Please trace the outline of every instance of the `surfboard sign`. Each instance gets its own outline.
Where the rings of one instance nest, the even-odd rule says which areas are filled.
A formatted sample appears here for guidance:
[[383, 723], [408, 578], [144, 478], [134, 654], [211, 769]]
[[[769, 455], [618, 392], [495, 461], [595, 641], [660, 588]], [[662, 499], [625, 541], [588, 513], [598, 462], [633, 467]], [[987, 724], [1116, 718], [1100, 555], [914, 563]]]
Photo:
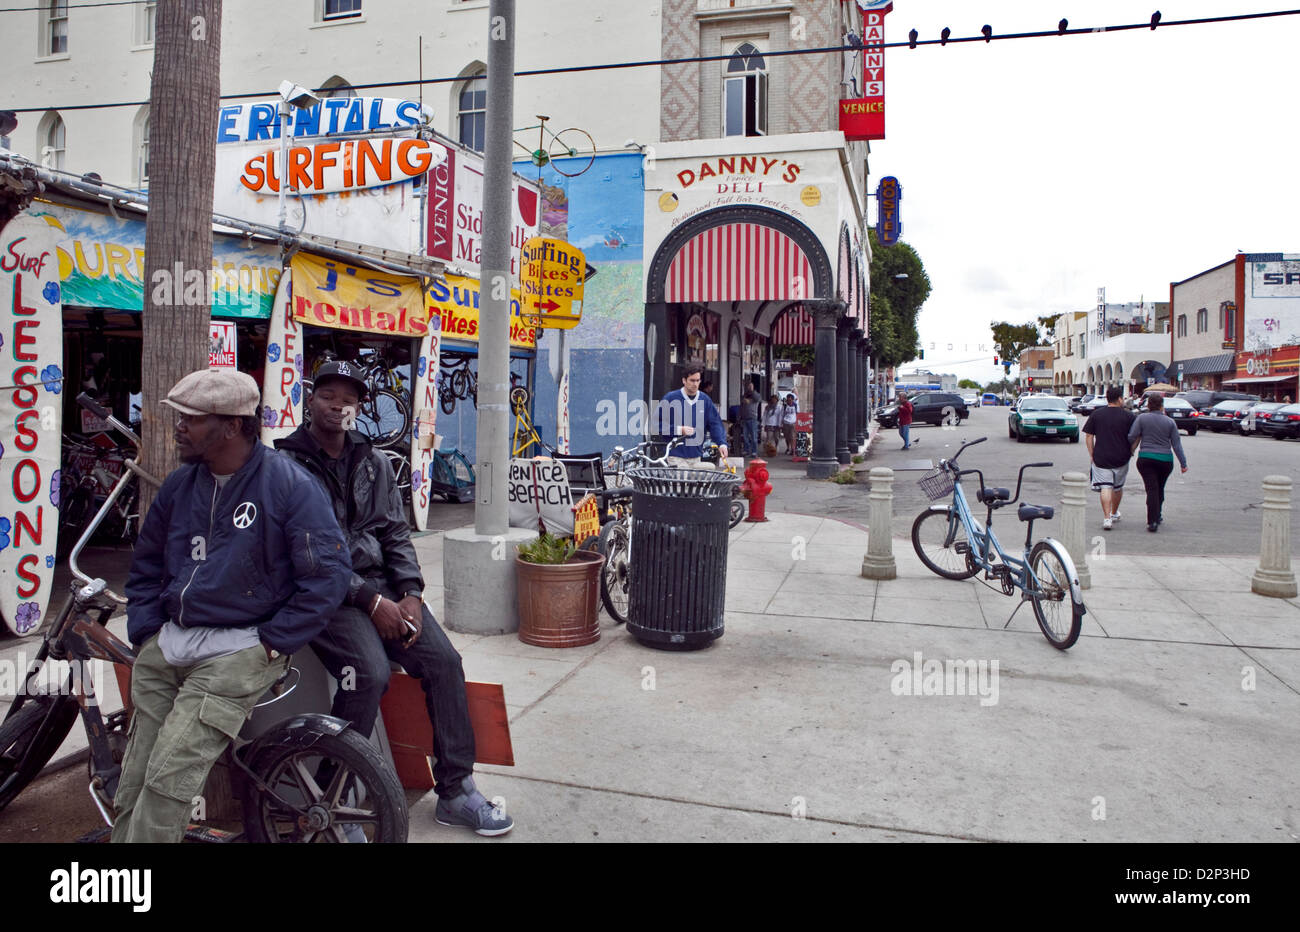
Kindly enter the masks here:
[[303, 378], [304, 352], [302, 326], [293, 316], [291, 300], [291, 272], [286, 268], [279, 279], [269, 324], [262, 391], [263, 404], [261, 442], [272, 447], [274, 440], [287, 437], [303, 423]]
[[46, 614], [52, 587], [59, 522], [61, 431], [64, 390], [61, 290], [58, 255], [60, 232], [43, 219], [23, 214], [0, 230], [0, 382], [0, 614], [11, 633], [22, 636], [35, 633]]
[[427, 529], [430, 500], [429, 482], [436, 442], [436, 421], [438, 409], [438, 380], [440, 376], [440, 348], [441, 342], [440, 317], [431, 314], [429, 332], [422, 338], [416, 368], [416, 381], [412, 398], [414, 410], [410, 448], [411, 498], [415, 528], [422, 531]]

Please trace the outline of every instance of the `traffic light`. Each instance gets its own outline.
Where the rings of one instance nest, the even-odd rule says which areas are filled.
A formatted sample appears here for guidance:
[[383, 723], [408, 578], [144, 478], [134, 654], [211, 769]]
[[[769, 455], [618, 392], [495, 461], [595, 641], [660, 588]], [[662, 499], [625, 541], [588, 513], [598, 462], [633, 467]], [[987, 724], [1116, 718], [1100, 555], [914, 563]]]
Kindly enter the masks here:
[[1028, 384], [1032, 389], [1034, 382], [1034, 377], [1029, 375], [1028, 380]]
[[998, 356], [994, 355], [996, 356], [993, 359], [993, 363], [996, 367], [999, 363], [999, 359]]

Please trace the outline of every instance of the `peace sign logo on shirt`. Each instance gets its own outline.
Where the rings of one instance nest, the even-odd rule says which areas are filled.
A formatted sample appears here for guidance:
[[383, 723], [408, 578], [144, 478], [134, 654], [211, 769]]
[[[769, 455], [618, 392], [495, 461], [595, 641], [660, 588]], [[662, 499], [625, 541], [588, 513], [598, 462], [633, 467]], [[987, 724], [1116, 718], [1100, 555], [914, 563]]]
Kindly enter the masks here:
[[257, 516], [257, 510], [255, 505], [251, 502], [243, 502], [234, 510], [233, 521], [235, 527], [241, 529], [247, 528], [253, 524]]

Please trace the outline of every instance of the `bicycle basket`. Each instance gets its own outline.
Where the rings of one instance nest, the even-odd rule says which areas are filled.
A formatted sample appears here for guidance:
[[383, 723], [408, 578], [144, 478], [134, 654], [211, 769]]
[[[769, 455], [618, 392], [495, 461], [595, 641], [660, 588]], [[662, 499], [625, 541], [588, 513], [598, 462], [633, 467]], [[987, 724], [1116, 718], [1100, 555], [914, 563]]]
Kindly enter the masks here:
[[925, 474], [917, 483], [930, 500], [937, 501], [950, 496], [954, 489], [954, 481], [952, 475], [945, 469], [938, 467]]

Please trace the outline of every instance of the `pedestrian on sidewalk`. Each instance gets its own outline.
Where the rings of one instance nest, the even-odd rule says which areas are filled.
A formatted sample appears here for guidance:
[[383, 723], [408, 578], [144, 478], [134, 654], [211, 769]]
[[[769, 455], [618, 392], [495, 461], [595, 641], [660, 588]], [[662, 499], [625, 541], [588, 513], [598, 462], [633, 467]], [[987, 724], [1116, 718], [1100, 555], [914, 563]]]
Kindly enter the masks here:
[[1186, 473], [1188, 468], [1176, 422], [1163, 412], [1163, 394], [1153, 392], [1148, 403], [1149, 410], [1136, 418], [1128, 433], [1128, 439], [1137, 455], [1137, 468], [1144, 481], [1147, 503], [1147, 530], [1154, 533], [1163, 520], [1164, 486], [1173, 469], [1174, 453], [1178, 457], [1182, 473]]
[[655, 416], [655, 433], [672, 437], [693, 438], [678, 449], [676, 455], [667, 457], [667, 465], [674, 467], [698, 467], [703, 453], [702, 444], [708, 439], [719, 445], [721, 461], [725, 461], [728, 455], [726, 432], [715, 405], [701, 385], [702, 366], [688, 365], [683, 369], [682, 388], [669, 393], [661, 400]]
[[1099, 492], [1103, 515], [1103, 530], [1110, 530], [1120, 518], [1119, 508], [1131, 456], [1129, 433], [1136, 417], [1124, 408], [1119, 387], [1113, 386], [1106, 391], [1107, 406], [1095, 411], [1087, 420], [1083, 428], [1091, 461], [1091, 485], [1093, 490]]
[[764, 409], [763, 422], [766, 442], [771, 445], [771, 453], [774, 455], [778, 449], [781, 436], [781, 403], [778, 395], [772, 393]]
[[786, 454], [793, 456], [795, 452], [795, 438], [798, 409], [797, 399], [793, 393], [788, 393], [785, 398], [785, 402], [781, 409], [781, 426], [786, 444]]
[[752, 457], [758, 455], [759, 432], [759, 419], [761, 403], [761, 397], [757, 394], [752, 381], [746, 381], [740, 404], [739, 417], [742, 445], [742, 457]]
[[903, 450], [910, 450], [910, 427], [913, 415], [913, 406], [907, 397], [903, 396], [899, 402], [898, 409], [898, 429], [903, 442]]

